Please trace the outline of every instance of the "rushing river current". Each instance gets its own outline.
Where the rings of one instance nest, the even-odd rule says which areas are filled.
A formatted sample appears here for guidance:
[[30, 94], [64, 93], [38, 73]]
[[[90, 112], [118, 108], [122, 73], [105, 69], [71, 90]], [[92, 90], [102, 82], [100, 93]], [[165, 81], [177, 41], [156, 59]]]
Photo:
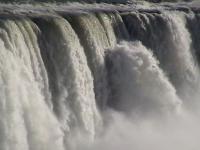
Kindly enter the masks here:
[[170, 150], [200, 150], [199, 140], [200, 136], [200, 42], [200, 12], [188, 8], [177, 6], [170, 4], [164, 4], [150, 8], [141, 6], [137, 8], [133, 5], [125, 6], [90, 5], [78, 4], [61, 7], [53, 5], [55, 9], [44, 9], [39, 5], [36, 11], [32, 5], [21, 5], [2, 4], [0, 12], [0, 150]]

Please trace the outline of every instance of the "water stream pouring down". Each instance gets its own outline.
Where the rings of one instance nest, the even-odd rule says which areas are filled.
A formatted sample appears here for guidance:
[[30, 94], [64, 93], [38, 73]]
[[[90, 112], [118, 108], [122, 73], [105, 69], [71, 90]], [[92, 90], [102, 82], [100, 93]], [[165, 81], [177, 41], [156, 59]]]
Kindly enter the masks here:
[[134, 11], [127, 6], [77, 4], [71, 5], [71, 13], [68, 6], [47, 6], [52, 9], [47, 11], [42, 6], [35, 8], [30, 5], [24, 5], [24, 10], [17, 6], [15, 13], [8, 13], [14, 5], [9, 5], [0, 11], [0, 141], [0, 150], [112, 150], [170, 150], [199, 150], [200, 146], [198, 139], [200, 138], [199, 120], [200, 110], [200, 72], [199, 68], [200, 48], [199, 36], [200, 20], [198, 12], [193, 9], [189, 11], [175, 11], [173, 6], [170, 11], [160, 5], [153, 8], [146, 6], [141, 8], [138, 5], [138, 11]]

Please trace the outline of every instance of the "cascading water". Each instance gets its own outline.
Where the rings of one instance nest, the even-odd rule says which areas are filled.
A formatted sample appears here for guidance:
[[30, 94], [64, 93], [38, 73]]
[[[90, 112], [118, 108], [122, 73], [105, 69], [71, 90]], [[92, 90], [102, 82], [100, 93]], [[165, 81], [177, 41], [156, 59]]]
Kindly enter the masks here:
[[200, 146], [198, 141], [200, 137], [199, 120], [200, 75], [199, 68], [200, 49], [198, 29], [200, 25], [198, 12], [184, 11], [173, 11], [174, 7], [180, 10], [179, 6], [165, 6], [154, 7], [150, 6], [138, 7], [98, 4], [81, 4], [77, 3], [60, 6], [47, 4], [43, 6], [34, 6], [29, 5], [17, 6], [15, 11], [11, 11], [12, 5], [5, 5], [0, 13], [0, 58], [0, 150], [91, 150], [98, 150], [102, 149], [117, 150], [123, 149], [128, 150], [144, 150], [148, 149], [163, 150], [173, 149], [180, 150], [198, 150]]
[[40, 150], [47, 149], [51, 150], [56, 149], [63, 150], [62, 133], [59, 127], [59, 123], [48, 105], [48, 99], [49, 97], [44, 90], [45, 81], [47, 76], [43, 63], [40, 62], [41, 58], [38, 51], [38, 45], [34, 45], [34, 41], [36, 40], [36, 34], [34, 30], [31, 26], [31, 22], [27, 20], [1, 20], [1, 56], [1, 81], [1, 115], [0, 128], [1, 136], [0, 141], [2, 150], [14, 149], [19, 150], [36, 149]]
[[[101, 121], [98, 111], [96, 107], [94, 94], [93, 87], [93, 79], [90, 71], [87, 65], [86, 57], [83, 49], [80, 44], [77, 36], [70, 25], [66, 20], [62, 19], [53, 19], [55, 20], [46, 21], [42, 20], [36, 21], [41, 30], [45, 40], [44, 43], [46, 46], [44, 50], [48, 56], [47, 65], [51, 74], [49, 74], [51, 82], [52, 88], [52, 98], [54, 110], [60, 120], [67, 137], [69, 133], [74, 128], [81, 128], [85, 131], [89, 133], [90, 138], [93, 140], [96, 128]], [[55, 36], [57, 37], [55, 40]]]
[[72, 16], [70, 20], [72, 25], [74, 29], [78, 35], [83, 46], [85, 50], [85, 53], [87, 57], [89, 66], [93, 75], [94, 79], [94, 87], [96, 100], [99, 105], [101, 109], [105, 107], [106, 102], [108, 98], [109, 92], [107, 80], [107, 71], [105, 65], [104, 56], [106, 47], [107, 48], [109, 48], [109, 42], [108, 37], [103, 27], [97, 17], [91, 14], [90, 15], [78, 16]]
[[[171, 20], [168, 24], [169, 27], [171, 32], [172, 38], [171, 37], [172, 42], [171, 46], [164, 56], [160, 59], [166, 59], [164, 63], [166, 67], [164, 67], [174, 85], [176, 86], [179, 91], [182, 98], [188, 100], [186, 101], [190, 101], [191, 94], [192, 95], [194, 100], [196, 96], [198, 102], [199, 92], [199, 88], [200, 84], [199, 77], [199, 68], [196, 62], [196, 58], [193, 54], [192, 47], [192, 43], [191, 36], [186, 27], [186, 22], [184, 17], [183, 15], [185, 14], [179, 14], [175, 13], [170, 14], [168, 13], [167, 17]], [[167, 63], [170, 59], [171, 62], [167, 64]], [[167, 57], [168, 54], [168, 59]]]
[[114, 47], [117, 41], [114, 31], [112, 24], [112, 22], [110, 18], [107, 14], [101, 13], [97, 14], [97, 15], [99, 19], [99, 20], [104, 28], [104, 29], [106, 32], [107, 37], [110, 45], [112, 47]]
[[[191, 36], [186, 26], [185, 14], [177, 12], [164, 12], [161, 14], [150, 15], [140, 14], [133, 14], [123, 18], [127, 22], [127, 26], [131, 33], [133, 38], [140, 40], [148, 47], [150, 47], [160, 62], [160, 65], [163, 69], [173, 84], [175, 86], [180, 97], [185, 100], [188, 105], [194, 104], [194, 100], [191, 103], [190, 98], [192, 94], [194, 98], [199, 96], [199, 69], [197, 63], [196, 56], [194, 56], [192, 48], [192, 43]], [[157, 27], [160, 26], [160, 28]]]

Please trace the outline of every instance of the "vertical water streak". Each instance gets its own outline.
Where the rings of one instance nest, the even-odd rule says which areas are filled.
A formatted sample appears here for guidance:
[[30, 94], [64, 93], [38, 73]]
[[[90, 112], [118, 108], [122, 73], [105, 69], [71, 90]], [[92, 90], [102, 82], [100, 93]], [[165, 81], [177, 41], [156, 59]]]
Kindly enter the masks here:
[[[33, 22], [29, 21], [30, 22], [26, 21], [23, 20], [19, 22], [16, 22], [16, 24], [20, 30], [24, 37], [24, 39], [29, 51], [30, 51], [31, 55], [30, 60], [31, 58], [33, 68], [33, 72], [35, 77], [35, 79], [39, 84], [39, 88], [42, 90], [45, 97], [45, 99], [50, 108], [52, 108], [51, 95], [49, 91], [49, 83], [45, 66], [44, 65], [40, 52], [40, 49], [38, 43], [37, 34], [39, 34], [39, 30], [38, 28]], [[36, 59], [33, 58], [38, 58]]]
[[[54, 110], [58, 117], [62, 125], [65, 135], [66, 140], [71, 140], [70, 137], [77, 132], [84, 132], [88, 136], [89, 140], [93, 140], [96, 131], [99, 127], [101, 122], [100, 116], [95, 102], [95, 97], [93, 89], [93, 79], [91, 73], [87, 64], [86, 56], [77, 36], [68, 22], [64, 19], [54, 19], [46, 20], [40, 19], [35, 21], [40, 28], [41, 29], [43, 38], [46, 45], [45, 49], [43, 49], [47, 58], [46, 65], [48, 69], [48, 73], [49, 75], [53, 102], [54, 106]], [[71, 144], [67, 142], [66, 144]]]
[[[39, 52], [36, 56], [37, 49], [30, 49], [26, 44], [31, 43], [31, 39], [35, 39], [36, 36], [32, 28], [27, 26], [31, 22], [28, 20], [0, 20], [0, 43], [1, 49], [0, 70], [0, 79], [1, 87], [0, 91], [1, 115], [0, 128], [1, 136], [0, 141], [2, 150], [14, 149], [17, 150], [52, 150], [54, 149], [63, 150], [62, 137], [62, 133], [59, 124], [47, 104], [45, 100], [45, 94], [41, 86], [43, 80], [37, 80], [43, 78], [42, 75], [43, 74], [41, 70], [44, 66], [42, 68], [39, 59]], [[27, 33], [22, 33], [22, 28], [26, 29]]]
[[155, 55], [157, 53], [157, 49], [159, 49], [159, 47], [165, 47], [168, 36], [169, 30], [168, 32], [167, 24], [164, 18], [161, 14], [157, 14], [151, 13], [153, 14], [143, 13], [131, 13], [127, 15], [122, 16], [125, 24], [130, 35], [132, 40], [140, 40], [146, 46], [154, 50]]
[[164, 15], [166, 18], [167, 23], [169, 30], [169, 41], [167, 49], [162, 49], [166, 51], [163, 55], [161, 48], [158, 57], [163, 65], [163, 67], [166, 71], [168, 75], [173, 83], [177, 88], [180, 96], [187, 101], [186, 104], [188, 103], [193, 104], [188, 101], [191, 101], [191, 96], [195, 105], [195, 100], [197, 100], [199, 96], [200, 84], [199, 77], [199, 70], [198, 66], [196, 62], [196, 58], [193, 53], [191, 36], [189, 32], [186, 27], [186, 24], [185, 15], [180, 13], [170, 13], [170, 14], [166, 12]]
[[98, 13], [97, 16], [104, 29], [106, 32], [106, 33], [110, 46], [113, 47], [115, 46], [117, 41], [114, 31], [110, 17], [105, 13]]
[[119, 42], [123, 40], [129, 40], [129, 34], [120, 15], [117, 13], [110, 14], [112, 13], [108, 14], [108, 16], [110, 16], [112, 24], [117, 40], [117, 42]]
[[199, 35], [200, 35], [199, 33], [200, 23], [199, 19], [200, 21], [200, 16], [199, 14], [195, 14], [191, 12], [192, 13], [190, 13], [186, 16], [187, 18], [187, 25], [188, 29], [190, 32], [192, 40], [192, 45], [194, 49], [194, 54], [197, 59], [197, 60], [200, 64], [200, 40]]
[[[198, 91], [200, 86], [199, 77], [199, 71], [198, 66], [196, 62], [196, 58], [193, 53], [191, 36], [189, 32], [186, 27], [186, 22], [184, 13], [178, 12], [164, 12], [161, 14], [152, 14], [154, 15], [146, 14], [134, 14], [126, 16], [123, 18], [126, 23], [128, 29], [131, 33], [132, 39], [136, 39], [141, 40], [143, 44], [152, 49], [154, 53], [157, 57], [160, 62], [160, 65], [163, 69], [173, 84], [175, 86], [180, 97], [185, 100], [187, 107], [191, 107], [188, 105], [195, 105], [194, 101], [195, 102], [198, 98]], [[191, 102], [191, 96], [193, 100]]]
[[84, 48], [86, 56], [87, 56], [88, 63], [93, 75], [94, 79], [94, 83], [95, 95], [97, 103], [100, 109], [104, 109], [106, 106], [107, 101], [109, 93], [109, 91], [107, 79], [107, 71], [105, 66], [105, 62], [104, 58], [106, 49], [110, 48], [109, 42], [107, 38], [106, 33], [104, 29], [98, 19], [92, 14], [86, 14], [88, 15], [72, 16], [69, 20], [73, 28], [79, 37], [80, 41]]

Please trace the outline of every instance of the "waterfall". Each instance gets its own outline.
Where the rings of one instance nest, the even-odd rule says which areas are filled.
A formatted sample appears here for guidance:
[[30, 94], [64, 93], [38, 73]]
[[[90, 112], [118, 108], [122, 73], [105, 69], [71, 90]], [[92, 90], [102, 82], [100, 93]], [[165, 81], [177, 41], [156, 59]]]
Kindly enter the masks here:
[[47, 59], [46, 66], [48, 67], [49, 77], [51, 81], [52, 91], [52, 99], [54, 106], [54, 110], [58, 117], [61, 122], [63, 129], [65, 132], [66, 139], [68, 139], [71, 131], [75, 130], [74, 128], [83, 130], [88, 134], [91, 141], [95, 135], [95, 131], [101, 123], [100, 115], [96, 106], [95, 99], [94, 91], [93, 78], [89, 69], [84, 51], [75, 32], [67, 21], [63, 19], [55, 19], [50, 21], [40, 20], [36, 21], [41, 30], [44, 39], [45, 39], [44, 43], [46, 46], [44, 50], [46, 53]]
[[198, 97], [198, 93], [200, 83], [199, 82], [199, 68], [197, 64], [196, 56], [194, 54], [192, 43], [191, 35], [186, 26], [186, 19], [184, 13], [174, 12], [164, 12], [161, 14], [150, 15], [140, 14], [133, 14], [124, 17], [124, 19], [130, 32], [131, 32], [132, 38], [140, 40], [148, 47], [151, 48], [154, 53], [160, 62], [160, 66], [165, 72], [170, 79], [170, 80], [176, 88], [179, 96], [186, 101], [187, 105], [193, 105], [194, 103], [190, 101], [190, 96]]
[[104, 57], [106, 48], [110, 47], [109, 46], [109, 43], [108, 38], [104, 29], [97, 17], [91, 14], [89, 15], [79, 16], [75, 16], [71, 17], [71, 23], [74, 29], [78, 35], [83, 46], [87, 57], [89, 66], [92, 72], [94, 79], [94, 87], [96, 100], [98, 104], [101, 109], [104, 108], [108, 98], [109, 92], [107, 77], [107, 71], [105, 65]]
[[0, 150], [98, 150], [103, 149], [116, 150], [123, 149], [127, 150], [166, 149], [186, 150], [191, 149], [198, 150], [200, 146], [198, 140], [200, 136], [199, 124], [200, 90], [200, 74], [199, 65], [200, 61], [199, 10], [188, 4], [141, 4], [120, 5], [108, 4], [90, 4], [71, 3], [67, 4], [48, 4], [42, 5], [22, 4], [2, 4], [0, 14]]
[[106, 32], [107, 37], [109, 42], [109, 45], [112, 47], [114, 47], [117, 41], [113, 26], [112, 24], [112, 20], [111, 19], [107, 14], [103, 13], [98, 13], [97, 15], [99, 19], [99, 20], [101, 23], [103, 27]]
[[0, 65], [1, 75], [0, 79], [1, 87], [0, 93], [1, 105], [1, 115], [0, 128], [1, 136], [0, 141], [2, 150], [12, 149], [21, 150], [25, 150], [29, 149], [32, 150], [36, 149], [41, 150], [47, 149], [51, 150], [56, 149], [63, 150], [62, 133], [59, 127], [59, 123], [48, 105], [48, 100], [49, 96], [46, 95], [48, 91], [44, 91], [44, 88], [47, 76], [44, 65], [41, 61], [40, 53], [38, 50], [38, 44], [35, 43], [36, 39], [36, 34], [30, 20], [0, 20], [1, 40], [1, 61]]
[[113, 28], [117, 38], [118, 42], [120, 42], [122, 40], [128, 40], [129, 38], [129, 34], [121, 17], [118, 13], [113, 13], [115, 14], [107, 14], [110, 16]]
[[[174, 13], [174, 14], [167, 15], [167, 18], [172, 21], [170, 22], [170, 20], [168, 25], [170, 29], [171, 35], [173, 35], [171, 39], [172, 40], [171, 45], [171, 46], [167, 52], [161, 59], [162, 59], [166, 58], [165, 62], [164, 61], [166, 67], [165, 67], [172, 81], [177, 87], [184, 99], [190, 100], [191, 95], [194, 97], [199, 97], [199, 88], [200, 84], [199, 79], [199, 68], [196, 62], [196, 58], [197, 57], [193, 56], [192, 45], [191, 35], [186, 27], [186, 21], [183, 15]], [[171, 63], [166, 64], [169, 59]], [[167, 57], [168, 54], [168, 58], [165, 57]]]

